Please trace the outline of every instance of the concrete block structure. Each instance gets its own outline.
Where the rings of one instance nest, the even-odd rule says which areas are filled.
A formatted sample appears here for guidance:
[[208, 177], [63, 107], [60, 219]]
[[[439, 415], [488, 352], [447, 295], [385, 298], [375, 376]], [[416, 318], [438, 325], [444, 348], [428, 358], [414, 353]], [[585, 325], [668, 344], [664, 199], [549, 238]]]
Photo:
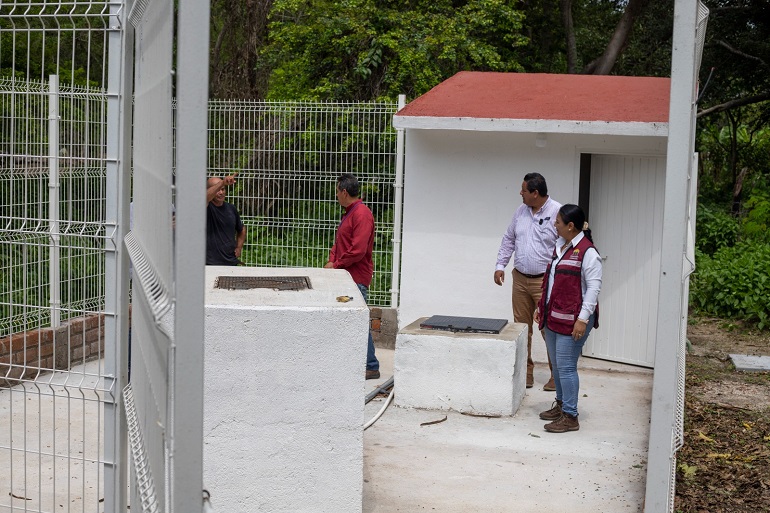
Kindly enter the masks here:
[[[311, 512], [360, 513], [362, 509], [363, 464], [364, 381], [369, 310], [347, 271], [326, 269], [218, 267], [211, 266], [206, 269], [206, 303], [204, 429], [204, 486], [210, 491], [213, 504], [233, 513], [279, 512]], [[226, 289], [221, 286], [240, 286], [238, 280], [270, 280], [277, 277], [307, 278], [308, 290], [276, 290], [272, 288]], [[339, 296], [350, 296], [349, 302], [337, 301]], [[237, 283], [224, 283], [235, 278]]]
[[394, 365], [394, 378], [397, 388], [394, 400], [396, 405], [401, 407], [452, 410], [465, 413], [512, 416], [518, 410], [525, 392], [527, 349], [527, 325], [508, 323], [499, 334], [463, 333], [419, 328], [424, 316], [403, 328], [397, 335]]

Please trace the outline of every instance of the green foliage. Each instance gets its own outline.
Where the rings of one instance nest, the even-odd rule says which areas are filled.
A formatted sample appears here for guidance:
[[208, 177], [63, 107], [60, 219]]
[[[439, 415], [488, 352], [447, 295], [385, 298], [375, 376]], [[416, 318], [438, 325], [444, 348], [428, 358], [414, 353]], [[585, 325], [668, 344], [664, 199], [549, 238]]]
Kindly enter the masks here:
[[765, 329], [770, 327], [770, 244], [754, 241], [740, 242], [732, 247], [724, 246], [711, 257], [700, 252], [696, 253], [697, 267], [691, 282], [691, 304], [698, 313], [727, 318], [740, 319], [756, 323], [758, 328]]
[[101, 87], [106, 79], [104, 65], [107, 61], [101, 58], [105, 50], [106, 39], [100, 32], [85, 30], [87, 28], [98, 28], [100, 23], [107, 26], [107, 17], [83, 16], [89, 10], [89, 6], [74, 4], [64, 13], [55, 5], [42, 6], [43, 12], [48, 11], [45, 18], [30, 15], [25, 21], [30, 31], [25, 33], [18, 33], [20, 26], [15, 26], [7, 19], [0, 19], [0, 46], [3, 50], [0, 54], [0, 77], [13, 77], [30, 81], [46, 82], [51, 74], [58, 74], [61, 86]]
[[742, 232], [744, 237], [749, 240], [755, 240], [770, 243], [770, 202], [770, 194], [766, 191], [760, 191], [751, 196], [744, 205], [747, 210], [746, 214], [742, 221]]
[[271, 14], [270, 39], [262, 54], [272, 65], [269, 99], [319, 99], [352, 100], [396, 97], [402, 93], [413, 97], [423, 93], [460, 70], [521, 71], [515, 50], [527, 41], [520, 34], [523, 15], [513, 7], [517, 3], [510, 0], [452, 1], [447, 0], [402, 2], [383, 0], [349, 0], [342, 2], [327, 0], [276, 0]]
[[732, 216], [724, 210], [714, 206], [708, 206], [704, 204], [699, 204], [697, 208], [696, 248], [703, 253], [710, 255], [723, 247], [734, 245], [737, 239], [739, 230], [739, 222]]

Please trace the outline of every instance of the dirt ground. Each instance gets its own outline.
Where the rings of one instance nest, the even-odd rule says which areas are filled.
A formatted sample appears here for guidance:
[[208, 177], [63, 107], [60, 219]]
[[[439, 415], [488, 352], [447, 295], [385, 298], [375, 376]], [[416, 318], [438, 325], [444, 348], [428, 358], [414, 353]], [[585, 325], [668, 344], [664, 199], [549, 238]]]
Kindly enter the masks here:
[[685, 407], [685, 441], [677, 456], [676, 490], [675, 511], [683, 513], [719, 513], [770, 512], [770, 373], [736, 372], [728, 354], [770, 355], [770, 333], [757, 331], [743, 325], [719, 319], [693, 318], [688, 329], [688, 339], [691, 344], [687, 357]]

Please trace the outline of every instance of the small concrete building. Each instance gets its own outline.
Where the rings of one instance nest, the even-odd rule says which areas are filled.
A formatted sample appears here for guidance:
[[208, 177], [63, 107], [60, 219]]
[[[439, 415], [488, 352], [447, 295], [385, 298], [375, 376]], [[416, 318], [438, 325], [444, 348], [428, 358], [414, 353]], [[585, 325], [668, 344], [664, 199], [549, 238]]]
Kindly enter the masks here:
[[671, 80], [667, 78], [474, 72], [460, 72], [410, 103], [393, 117], [395, 126], [406, 130], [403, 227], [399, 319], [402, 327], [422, 316], [450, 315], [512, 319], [510, 263], [503, 288], [492, 282], [500, 240], [521, 200], [519, 193], [525, 173], [539, 172], [546, 178], [550, 196], [561, 203], [578, 203], [587, 213], [594, 240], [604, 261], [603, 284], [601, 295], [601, 328], [592, 333], [583, 355], [649, 367], [654, 366], [659, 284]]

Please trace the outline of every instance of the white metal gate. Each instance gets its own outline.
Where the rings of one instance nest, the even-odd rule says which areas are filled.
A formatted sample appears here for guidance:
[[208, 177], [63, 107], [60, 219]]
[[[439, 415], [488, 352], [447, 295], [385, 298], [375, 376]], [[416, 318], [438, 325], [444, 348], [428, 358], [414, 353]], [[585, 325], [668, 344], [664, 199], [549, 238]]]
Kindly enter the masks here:
[[593, 331], [584, 349], [583, 355], [649, 367], [654, 365], [661, 243], [666, 159], [662, 158], [598, 155], [593, 155], [591, 160], [590, 225], [596, 243], [603, 260], [603, 280], [600, 301], [600, 329]]
[[[205, 241], [201, 226], [205, 226], [206, 133], [208, 92], [208, 44], [209, 14], [206, 2], [180, 2], [176, 17], [173, 0], [139, 0], [131, 10], [130, 21], [135, 30], [135, 83], [134, 178], [133, 199], [134, 225], [125, 240], [134, 268], [132, 327], [131, 384], [124, 389], [132, 458], [131, 501], [134, 511], [191, 513], [202, 510], [203, 396], [203, 288]], [[175, 86], [178, 129], [172, 131], [172, 93]]]

